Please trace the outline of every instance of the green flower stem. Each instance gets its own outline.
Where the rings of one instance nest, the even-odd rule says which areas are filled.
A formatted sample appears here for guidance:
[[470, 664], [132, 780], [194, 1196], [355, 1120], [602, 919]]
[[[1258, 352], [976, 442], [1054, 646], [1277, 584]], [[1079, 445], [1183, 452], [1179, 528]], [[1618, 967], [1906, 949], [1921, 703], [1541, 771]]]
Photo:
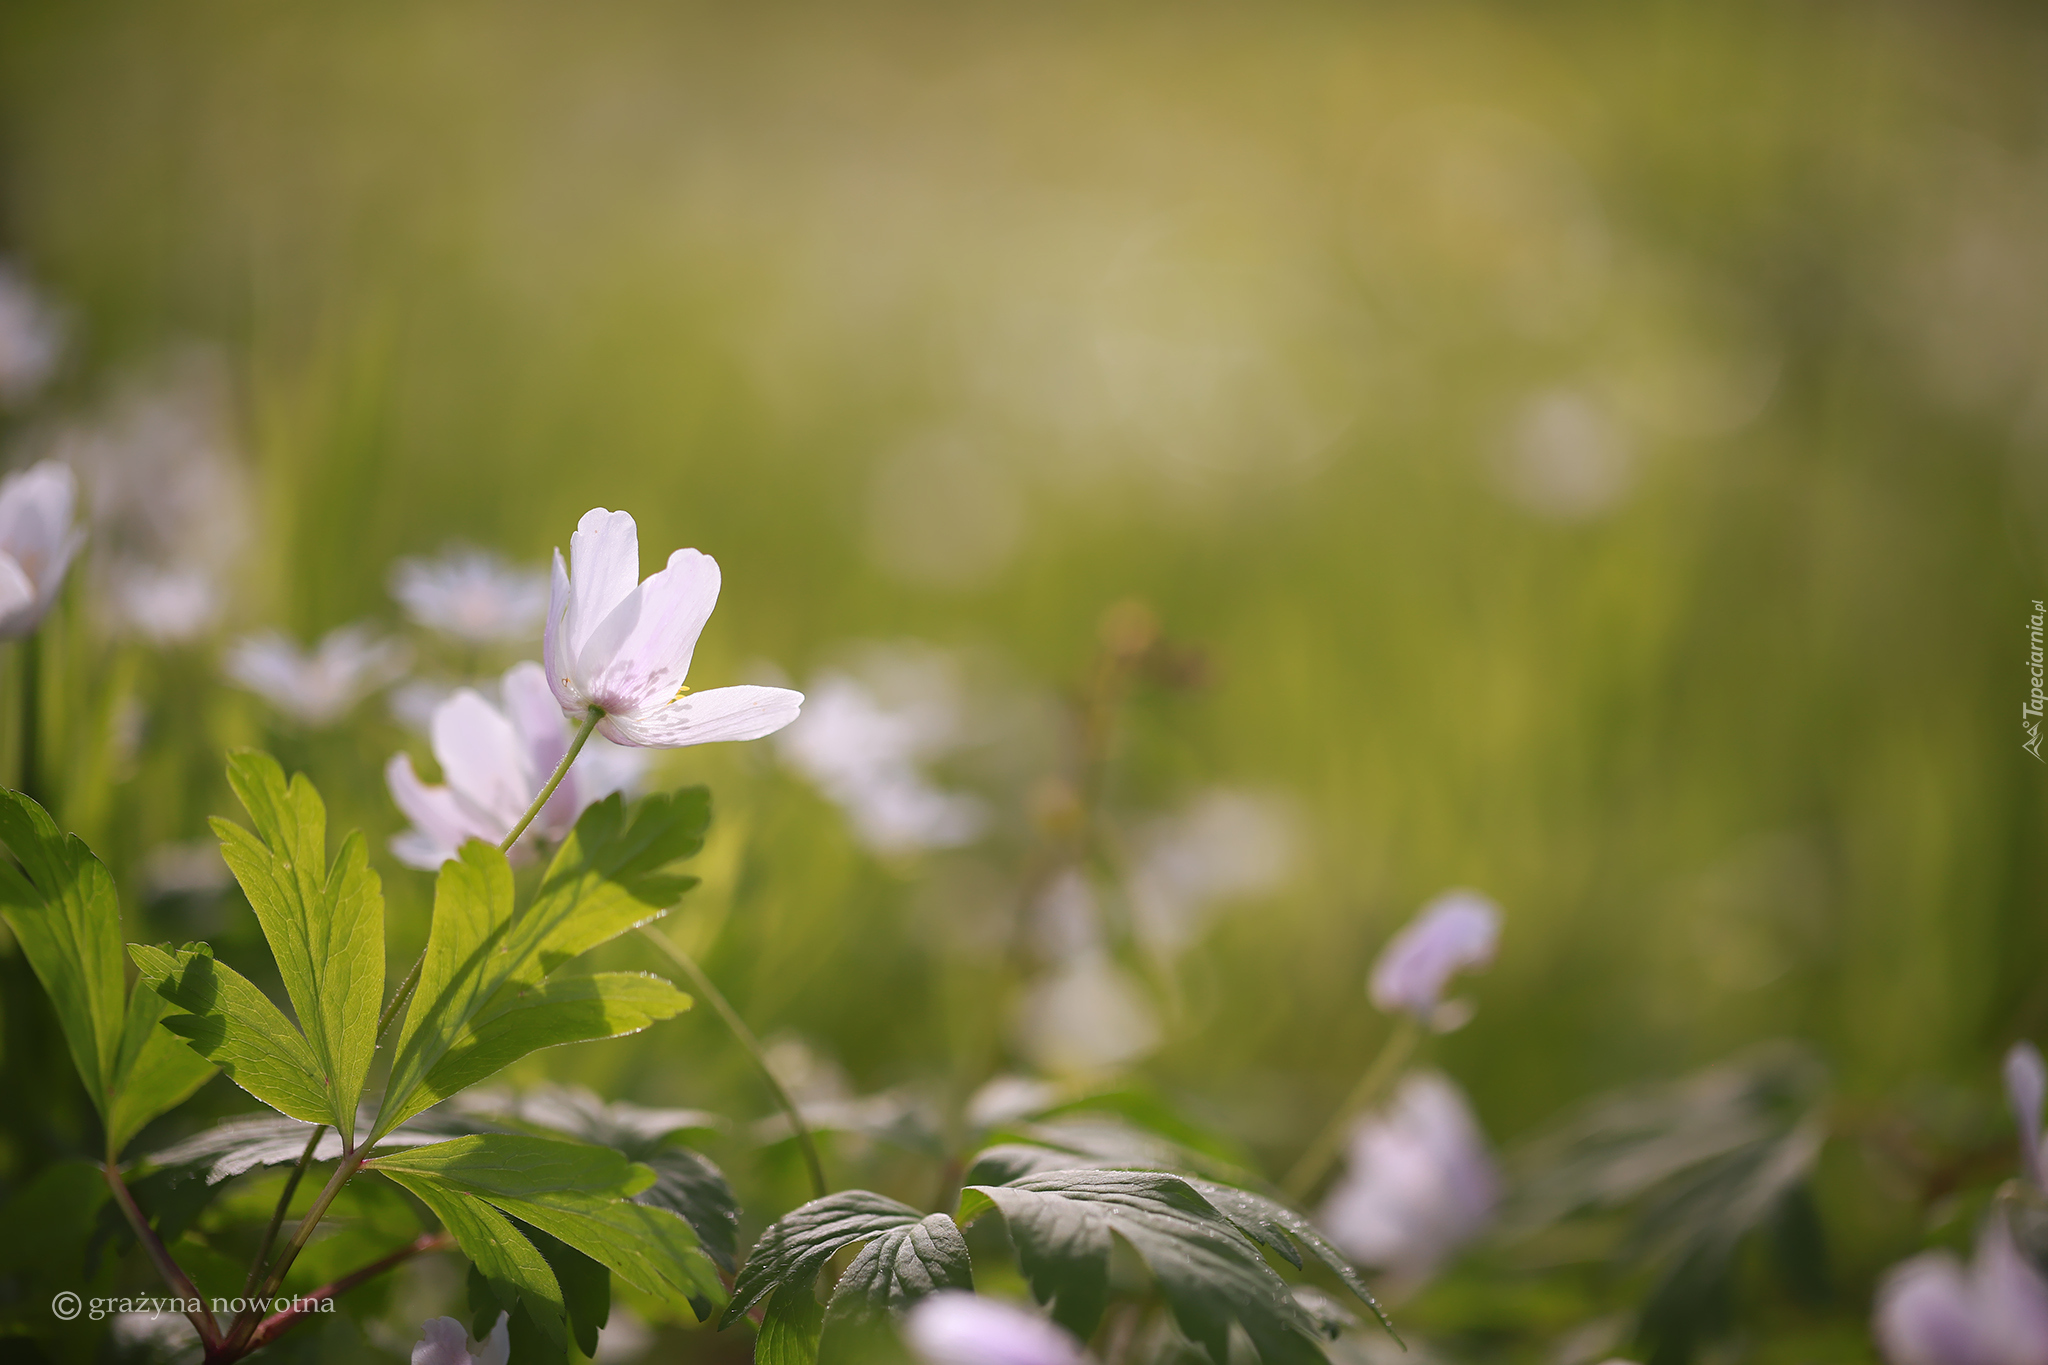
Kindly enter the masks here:
[[1285, 1177], [1281, 1187], [1292, 1203], [1300, 1204], [1312, 1194], [1338, 1156], [1352, 1122], [1381, 1095], [1413, 1053], [1422, 1033], [1417, 1021], [1404, 1013], [1359, 1081]]
[[830, 1192], [813, 1135], [797, 1107], [770, 1067], [761, 1043], [723, 994], [690, 956], [650, 925], [642, 925], [640, 932], [674, 961], [700, 993], [707, 998], [745, 1050], [749, 1053], [777, 1103], [788, 1119], [805, 1160], [815, 1198], [822, 1198]]
[[122, 1178], [116, 1165], [109, 1161], [104, 1168], [104, 1175], [115, 1201], [167, 1284], [178, 1297], [202, 1304], [198, 1312], [186, 1314], [197, 1329], [210, 1357], [223, 1342], [219, 1327], [194, 1284], [172, 1257], [159, 1236], [149, 1224]]
[[[604, 713], [601, 708], [592, 705], [562, 759], [525, 813], [498, 846], [500, 852], [508, 852], [550, 799], [587, 742]], [[415, 986], [423, 969], [425, 954], [424, 948], [393, 994], [378, 1022], [376, 1039], [380, 1043]]]
[[605, 713], [601, 707], [591, 705], [583, 722], [562, 759], [527, 811], [499, 845], [499, 851], [508, 853], [519, 838], [544, 807], [566, 775]]
[[48, 793], [42, 790], [41, 755], [40, 749], [42, 660], [41, 633], [39, 627], [21, 641], [19, 651], [20, 695], [18, 789], [49, 810]]
[[318, 1144], [326, 1129], [324, 1124], [315, 1126], [298, 1161], [289, 1175], [252, 1264], [245, 1285], [244, 1296], [252, 1295], [257, 1282], [266, 1266], [292, 1199], [313, 1157]]

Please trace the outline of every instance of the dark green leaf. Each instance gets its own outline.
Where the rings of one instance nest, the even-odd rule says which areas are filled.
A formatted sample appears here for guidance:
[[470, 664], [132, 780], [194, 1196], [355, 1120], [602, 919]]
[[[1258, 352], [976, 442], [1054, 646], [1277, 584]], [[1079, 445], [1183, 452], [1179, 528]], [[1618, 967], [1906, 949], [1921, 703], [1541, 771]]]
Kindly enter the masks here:
[[287, 782], [281, 767], [268, 754], [242, 750], [229, 758], [228, 781], [255, 824], [255, 833], [224, 819], [211, 821], [226, 861], [259, 919], [329, 1100], [329, 1118], [351, 1143], [357, 1107], [375, 1048], [384, 977], [383, 899], [378, 875], [368, 866], [366, 844], [359, 831], [343, 839], [330, 866], [326, 850], [326, 811], [318, 793], [302, 773]]
[[1162, 1172], [1091, 1170], [1040, 1173], [1007, 1185], [976, 1185], [963, 1191], [959, 1220], [963, 1225], [992, 1207], [1002, 1214], [1038, 1301], [1051, 1304], [1055, 1321], [1085, 1339], [1099, 1322], [1108, 1297], [1111, 1237], [1122, 1238], [1152, 1271], [1180, 1329], [1219, 1365], [1226, 1365], [1231, 1324], [1240, 1324], [1267, 1365], [1304, 1365], [1322, 1360], [1317, 1326], [1240, 1230], [1183, 1179]]
[[888, 1230], [920, 1223], [925, 1216], [909, 1206], [866, 1191], [847, 1191], [826, 1196], [798, 1207], [765, 1230], [737, 1278], [720, 1327], [727, 1327], [782, 1284], [811, 1286], [825, 1263], [843, 1247], [878, 1236]]
[[1346, 1257], [1306, 1217], [1276, 1201], [1249, 1191], [1190, 1178], [1188, 1183], [1249, 1238], [1273, 1249], [1298, 1269], [1304, 1264], [1297, 1243], [1333, 1272], [1356, 1297], [1366, 1304], [1385, 1330], [1400, 1340], [1387, 1316]]
[[863, 1361], [873, 1354], [874, 1333], [885, 1328], [891, 1316], [921, 1298], [942, 1289], [973, 1289], [969, 1250], [957, 1225], [947, 1215], [935, 1213], [915, 1223], [888, 1229], [867, 1244], [841, 1276], [826, 1310], [820, 1345], [821, 1362]]
[[62, 834], [41, 807], [19, 792], [0, 790], [0, 839], [20, 866], [0, 860], [0, 911], [53, 1004], [79, 1076], [103, 1118], [110, 1113], [126, 1014], [119, 905], [112, 877], [79, 838]]
[[521, 1229], [553, 1270], [563, 1293], [571, 1337], [586, 1357], [595, 1354], [601, 1329], [608, 1323], [611, 1296], [610, 1273], [606, 1267], [549, 1234], [530, 1226]]
[[143, 981], [171, 1006], [161, 1025], [184, 1039], [191, 1049], [216, 1066], [254, 1097], [287, 1115], [311, 1122], [332, 1122], [333, 1110], [319, 1063], [301, 1034], [263, 992], [230, 968], [215, 961], [205, 944], [193, 944], [177, 950], [139, 945], [129, 946]]
[[551, 1267], [534, 1246], [503, 1214], [481, 1199], [433, 1177], [386, 1169], [383, 1173], [420, 1199], [440, 1220], [503, 1305], [525, 1300], [537, 1324], [557, 1342], [565, 1337], [565, 1308], [562, 1291]]

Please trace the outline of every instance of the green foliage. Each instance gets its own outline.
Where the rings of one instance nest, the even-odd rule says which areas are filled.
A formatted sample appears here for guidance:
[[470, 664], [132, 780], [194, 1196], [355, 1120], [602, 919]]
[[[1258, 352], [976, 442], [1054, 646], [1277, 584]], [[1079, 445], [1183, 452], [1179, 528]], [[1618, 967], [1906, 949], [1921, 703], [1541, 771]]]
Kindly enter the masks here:
[[700, 847], [709, 816], [708, 795], [696, 788], [673, 795], [652, 795], [629, 808], [616, 795], [587, 809], [553, 859], [532, 904], [515, 916], [511, 872], [503, 853], [474, 841], [440, 869], [423, 971], [398, 1037], [396, 1057], [374, 1131], [380, 1136], [412, 1115], [539, 1047], [634, 1031], [687, 1007], [688, 998], [652, 978], [615, 974], [542, 985], [560, 965], [665, 911], [695, 880], [665, 870]]
[[326, 855], [326, 807], [311, 782], [301, 773], [287, 782], [281, 766], [267, 754], [244, 750], [229, 757], [228, 781], [256, 826], [254, 833], [220, 817], [210, 821], [226, 861], [257, 915], [316, 1067], [315, 1075], [327, 1099], [327, 1118], [352, 1146], [357, 1108], [375, 1048], [384, 977], [384, 915], [380, 881], [368, 865], [366, 844], [359, 830], [344, 837], [330, 865]]
[[781, 1285], [800, 1285], [807, 1293], [828, 1260], [842, 1248], [874, 1238], [889, 1230], [919, 1224], [925, 1216], [909, 1206], [870, 1192], [857, 1190], [837, 1193], [807, 1203], [780, 1218], [763, 1233], [735, 1281], [732, 1296], [718, 1325], [726, 1328]]
[[919, 1221], [886, 1230], [869, 1242], [841, 1275], [825, 1311], [818, 1357], [826, 1365], [868, 1357], [864, 1344], [891, 1321], [893, 1315], [923, 1297], [942, 1289], [973, 1289], [970, 1253], [959, 1227], [946, 1214], [934, 1213]]
[[304, 1036], [264, 993], [233, 969], [215, 960], [209, 945], [198, 943], [175, 949], [131, 944], [130, 951], [144, 984], [161, 996], [170, 1008], [161, 1023], [250, 1094], [283, 1114], [308, 1122], [333, 1122], [334, 1112], [330, 1097], [321, 1081], [322, 1067]]
[[62, 835], [41, 807], [20, 792], [0, 791], [0, 838], [17, 862], [0, 861], [0, 912], [53, 1003], [77, 1072], [105, 1124], [108, 1155], [115, 1158], [146, 1123], [185, 1100], [212, 1074], [212, 1067], [155, 1028], [163, 1006], [150, 991], [127, 994], [122, 969], [120, 913], [115, 885], [102, 864], [76, 835]]
[[1087, 1169], [1038, 1173], [1005, 1185], [974, 1185], [962, 1192], [959, 1220], [964, 1225], [992, 1209], [1002, 1215], [1034, 1293], [1060, 1324], [1084, 1339], [1094, 1331], [1108, 1302], [1111, 1237], [1127, 1242], [1152, 1272], [1182, 1332], [1206, 1350], [1215, 1365], [1227, 1365], [1231, 1325], [1241, 1325], [1267, 1365], [1301, 1365], [1322, 1360], [1318, 1323], [1302, 1309], [1241, 1228], [1181, 1177], [1161, 1172]]
[[[524, 1135], [484, 1134], [375, 1157], [364, 1165], [401, 1183], [431, 1205], [472, 1258], [471, 1239], [490, 1235], [501, 1245], [489, 1264], [478, 1262], [487, 1277], [537, 1297], [559, 1325], [564, 1307], [554, 1276], [539, 1277], [528, 1260], [508, 1269], [502, 1250], [507, 1229], [475, 1213], [485, 1206], [546, 1232], [603, 1265], [640, 1291], [690, 1308], [701, 1320], [725, 1293], [715, 1267], [687, 1222], [673, 1213], [631, 1201], [653, 1181], [653, 1172], [609, 1149]], [[459, 1205], [463, 1211], [451, 1222], [448, 1210]]]

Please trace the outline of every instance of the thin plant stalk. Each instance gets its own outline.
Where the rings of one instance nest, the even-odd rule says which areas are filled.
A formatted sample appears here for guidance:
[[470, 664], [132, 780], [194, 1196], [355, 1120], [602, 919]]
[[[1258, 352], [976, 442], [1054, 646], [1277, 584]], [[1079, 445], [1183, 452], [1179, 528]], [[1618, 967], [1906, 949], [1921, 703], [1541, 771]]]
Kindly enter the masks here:
[[[290, 1242], [265, 1276], [261, 1288], [252, 1298], [260, 1302], [272, 1296], [311, 1237], [313, 1232], [334, 1200], [368, 1155], [368, 1147], [360, 1147], [343, 1157], [337, 1168], [300, 1222]], [[237, 1355], [247, 1352], [249, 1339], [260, 1321], [253, 1309], [238, 1317], [226, 1343], [229, 1350]]]
[[1281, 1185], [1288, 1198], [1298, 1204], [1309, 1198], [1335, 1161], [1353, 1121], [1379, 1098], [1412, 1054], [1421, 1036], [1421, 1027], [1412, 1017], [1403, 1014], [1353, 1089], [1287, 1174]]
[[315, 1126], [297, 1162], [288, 1177], [251, 1266], [245, 1285], [245, 1296], [253, 1294], [256, 1285], [266, 1266], [287, 1213], [290, 1202], [312, 1160], [318, 1144], [326, 1129], [325, 1124]]
[[104, 1167], [105, 1178], [116, 1203], [167, 1284], [179, 1298], [199, 1304], [198, 1311], [185, 1314], [193, 1323], [210, 1354], [223, 1343], [220, 1328], [191, 1280], [177, 1263], [138, 1206], [122, 1178], [116, 1165], [110, 1161]]
[[669, 956], [713, 1007], [754, 1062], [776, 1102], [788, 1119], [805, 1161], [815, 1198], [822, 1198], [830, 1192], [814, 1137], [796, 1105], [769, 1065], [761, 1043], [727, 999], [692, 957], [649, 925], [642, 925], [640, 933]]
[[318, 1304], [334, 1298], [368, 1280], [422, 1254], [451, 1249], [455, 1246], [453, 1238], [445, 1232], [423, 1234], [403, 1247], [302, 1297], [295, 1297], [291, 1307], [272, 1314], [260, 1322], [249, 1337], [245, 1350], [253, 1351], [267, 1345], [309, 1313], [318, 1312]]
[[19, 747], [19, 791], [49, 809], [48, 794], [42, 790], [40, 731], [41, 727], [42, 659], [41, 633], [39, 628], [22, 639], [19, 654], [20, 686]]

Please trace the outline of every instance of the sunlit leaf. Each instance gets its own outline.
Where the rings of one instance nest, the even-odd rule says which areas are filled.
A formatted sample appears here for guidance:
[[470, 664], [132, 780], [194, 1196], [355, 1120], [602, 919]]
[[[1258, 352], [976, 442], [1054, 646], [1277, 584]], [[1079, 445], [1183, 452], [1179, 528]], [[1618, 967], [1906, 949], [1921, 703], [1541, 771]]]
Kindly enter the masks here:
[[529, 1239], [489, 1202], [431, 1176], [393, 1169], [382, 1172], [421, 1200], [436, 1215], [502, 1304], [509, 1307], [523, 1298], [537, 1323], [556, 1341], [564, 1340], [566, 1311], [562, 1291], [554, 1272]]
[[330, 1121], [352, 1142], [357, 1109], [374, 1050], [384, 979], [383, 899], [378, 875], [368, 866], [366, 844], [359, 831], [345, 837], [329, 863], [326, 847], [326, 812], [318, 792], [302, 773], [287, 781], [281, 767], [268, 754], [242, 750], [229, 758], [228, 781], [255, 824], [255, 833], [223, 818], [211, 821], [225, 859], [258, 917], [329, 1100]]
[[161, 1023], [258, 1100], [294, 1118], [315, 1122], [332, 1122], [333, 1110], [322, 1067], [301, 1033], [261, 991], [230, 968], [215, 961], [207, 945], [197, 944], [175, 950], [144, 945], [129, 945], [143, 981], [171, 1006]]
[[522, 1135], [471, 1136], [373, 1158], [366, 1166], [405, 1181], [410, 1189], [427, 1182], [486, 1201], [504, 1213], [552, 1235], [594, 1259], [643, 1292], [690, 1306], [701, 1320], [725, 1293], [714, 1266], [687, 1222], [669, 1211], [633, 1202], [632, 1197], [653, 1183], [653, 1172], [609, 1149]]
[[217, 1067], [193, 1051], [181, 1037], [158, 1025], [168, 1006], [161, 996], [143, 983], [131, 992], [115, 1074], [113, 1101], [106, 1115], [109, 1155], [117, 1156], [147, 1123], [183, 1102], [213, 1075]]

